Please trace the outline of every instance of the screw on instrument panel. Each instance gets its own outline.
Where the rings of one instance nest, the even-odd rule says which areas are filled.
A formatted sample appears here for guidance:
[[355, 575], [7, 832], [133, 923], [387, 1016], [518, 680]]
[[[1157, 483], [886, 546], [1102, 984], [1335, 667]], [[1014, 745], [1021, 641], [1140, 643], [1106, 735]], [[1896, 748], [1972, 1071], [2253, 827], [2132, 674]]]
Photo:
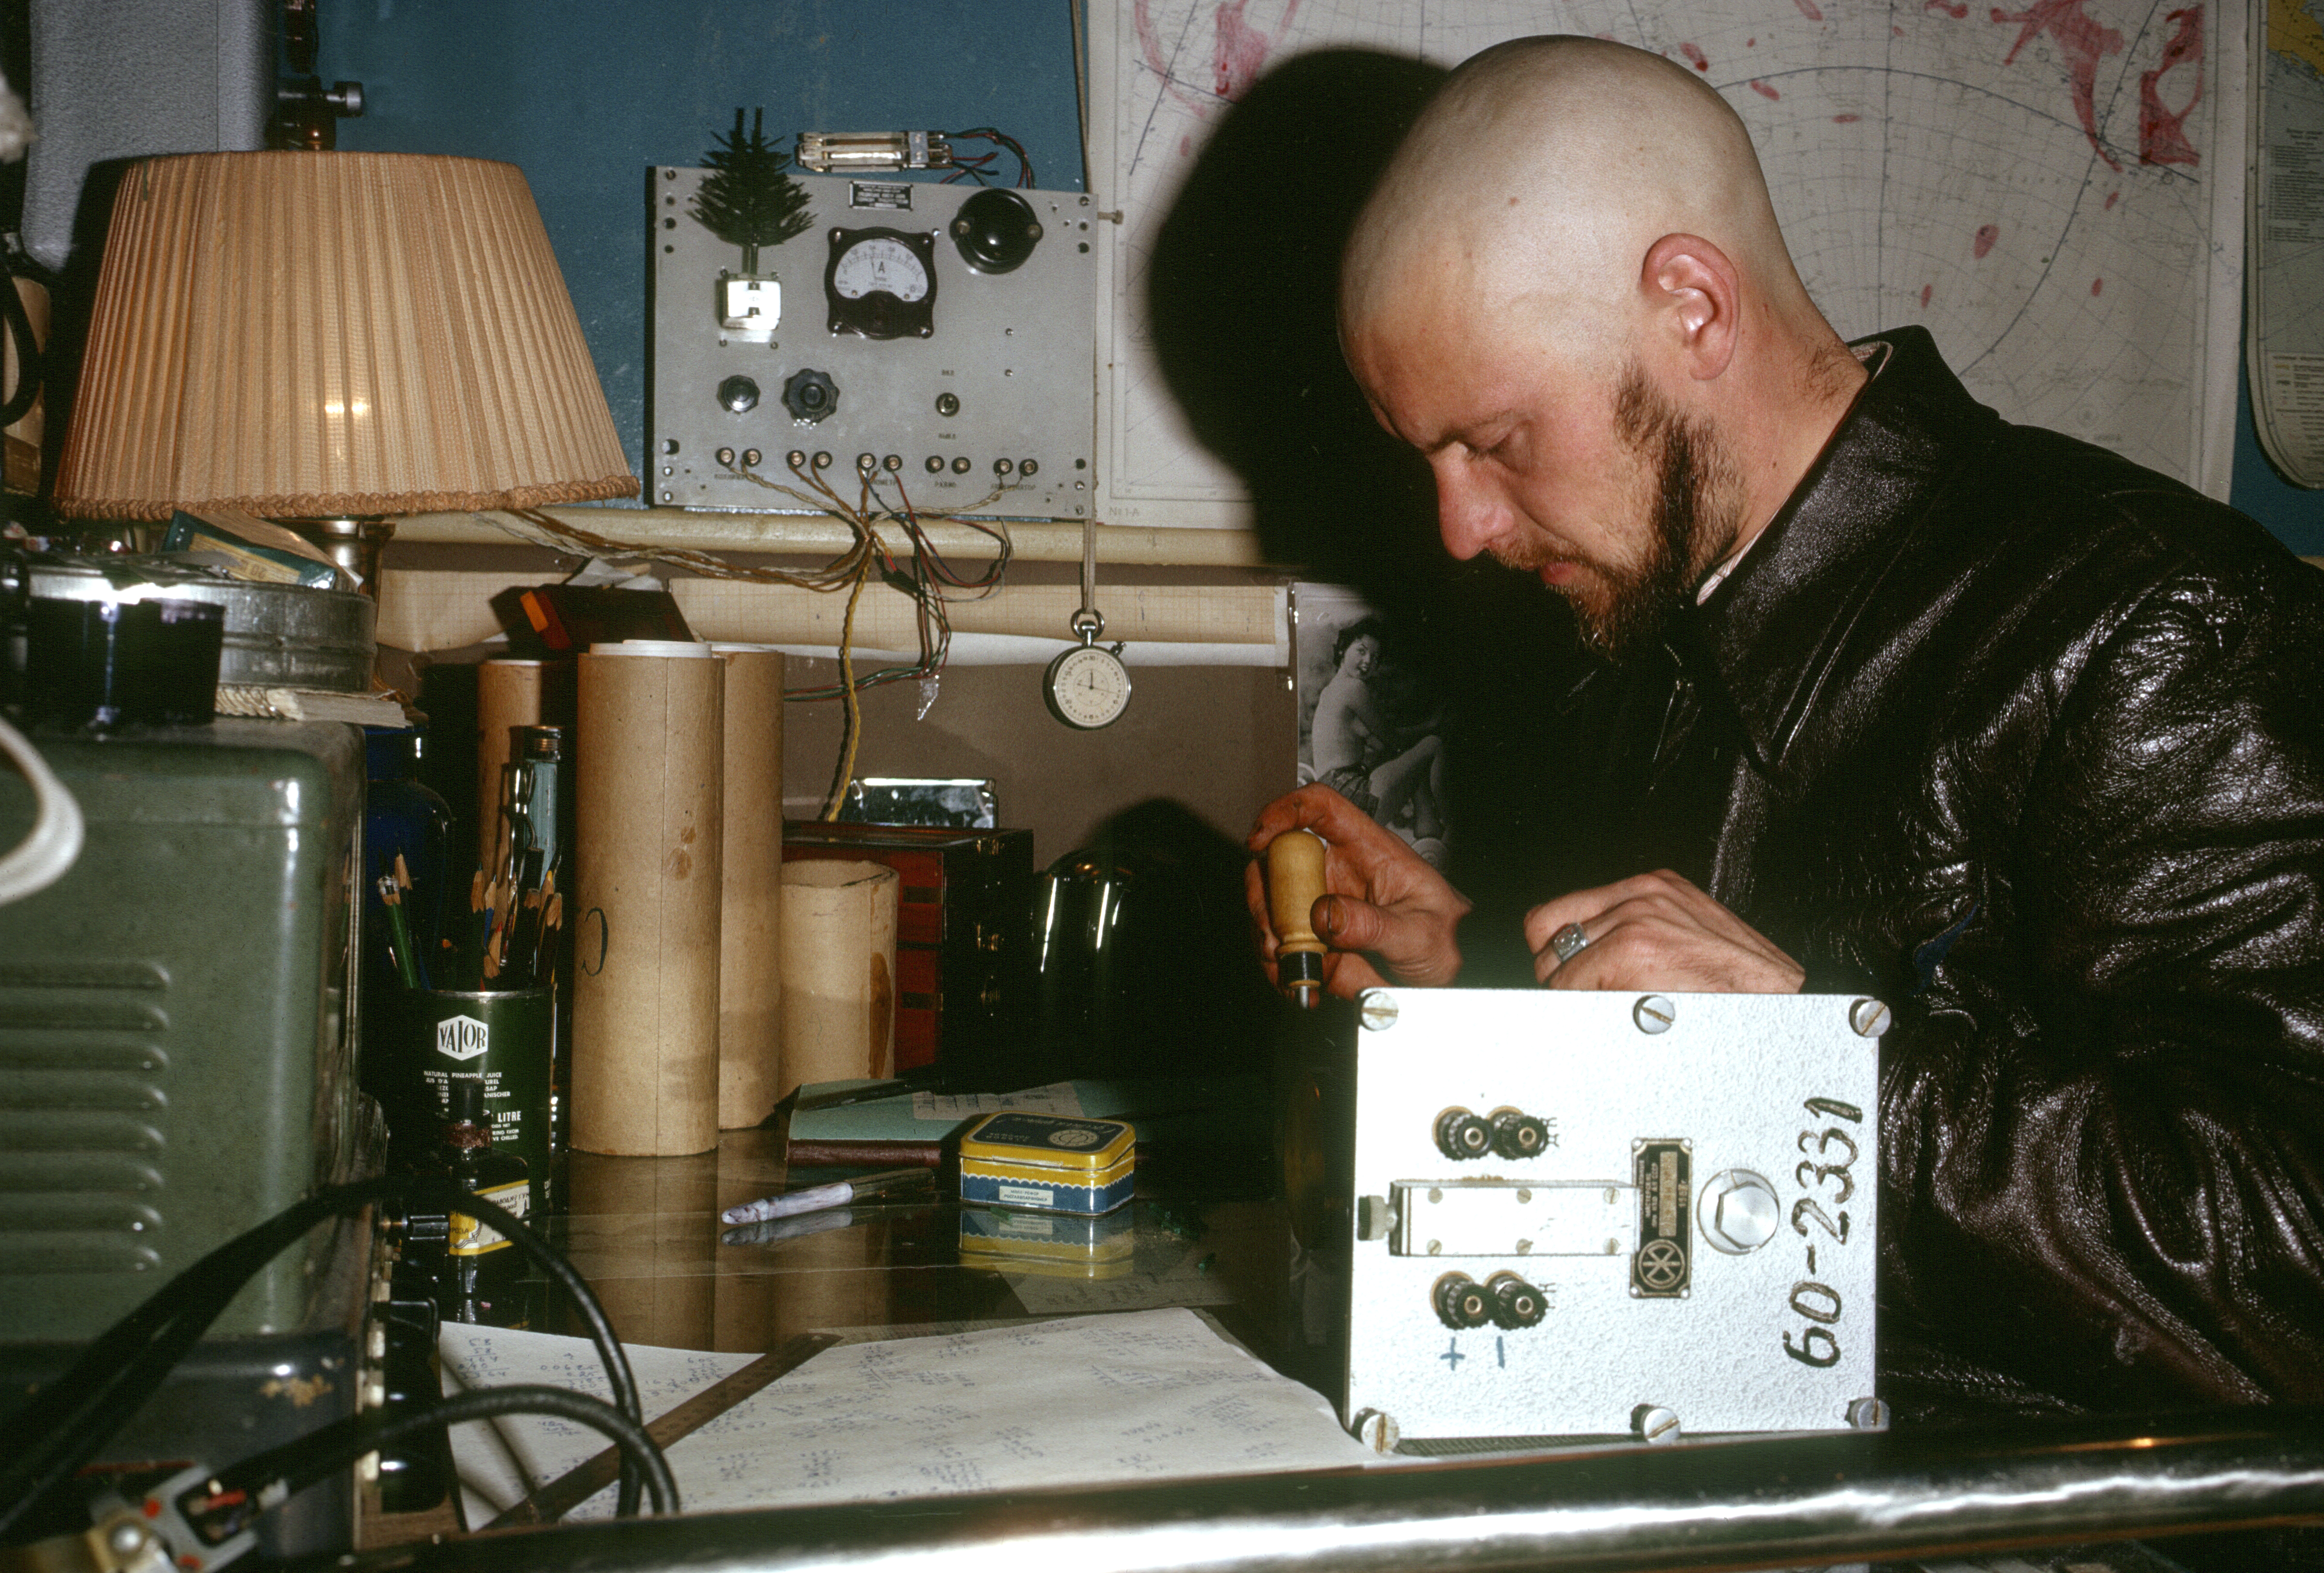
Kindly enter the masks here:
[[1519, 1205], [1530, 1204], [1534, 1197], [1529, 1188], [1520, 1187], [1516, 1192], [1516, 1200]]
[[1360, 1440], [1378, 1452], [1384, 1454], [1394, 1450], [1400, 1439], [1400, 1429], [1391, 1416], [1375, 1410], [1366, 1409], [1357, 1412], [1351, 1426], [1351, 1432]]
[[1682, 1430], [1679, 1416], [1667, 1407], [1652, 1404], [1639, 1404], [1632, 1411], [1631, 1426], [1634, 1434], [1642, 1441], [1656, 1445], [1671, 1443], [1681, 1439]]
[[1359, 997], [1358, 1007], [1360, 1022], [1365, 1028], [1375, 1031], [1383, 1031], [1394, 1026], [1398, 1018], [1399, 1008], [1392, 993], [1383, 989], [1366, 990]]
[[1850, 1427], [1861, 1430], [1878, 1430], [1888, 1429], [1890, 1415], [1889, 1405], [1876, 1397], [1857, 1398], [1850, 1402], [1845, 1412], [1847, 1422]]
[[1432, 1187], [1427, 1193], [1427, 1200], [1431, 1204], [1440, 1203], [1443, 1200], [1442, 1189]]
[[146, 1533], [142, 1526], [134, 1522], [124, 1522], [116, 1524], [108, 1532], [107, 1541], [108, 1547], [115, 1556], [125, 1559], [134, 1557], [146, 1545]]
[[1516, 1243], [1516, 1254], [1522, 1256], [1529, 1255], [1533, 1246], [1532, 1240], [1528, 1238], [1520, 1238]]
[[1858, 1035], [1876, 1039], [1884, 1034], [1891, 1024], [1891, 1013], [1884, 1002], [1872, 998], [1858, 998], [1851, 1004], [1849, 1013], [1849, 1026]]
[[1426, 1242], [1426, 1253], [1431, 1256], [1440, 1255], [1442, 1251], [1441, 1240], [1431, 1239]]
[[1633, 1014], [1634, 1023], [1641, 1032], [1651, 1035], [1666, 1032], [1674, 1023], [1674, 1006], [1665, 997], [1651, 995], [1640, 998], [1634, 1006]]

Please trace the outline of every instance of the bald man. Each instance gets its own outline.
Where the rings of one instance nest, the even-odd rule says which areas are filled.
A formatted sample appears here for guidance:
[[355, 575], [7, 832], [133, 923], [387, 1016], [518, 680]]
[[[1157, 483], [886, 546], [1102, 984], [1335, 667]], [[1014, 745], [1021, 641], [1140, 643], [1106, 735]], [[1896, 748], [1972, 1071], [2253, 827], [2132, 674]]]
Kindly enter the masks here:
[[1302, 824], [1327, 839], [1327, 894], [1315, 906], [1333, 991], [1460, 981], [1465, 943], [1520, 924], [1537, 981], [1559, 989], [1865, 992], [1895, 1007], [1882, 1053], [1883, 1391], [1906, 1417], [2324, 1397], [2324, 581], [2243, 517], [2092, 446], [2002, 420], [1969, 398], [1916, 327], [1846, 345], [1812, 303], [1789, 258], [1745, 129], [1714, 91], [1661, 58], [1594, 40], [1548, 37], [1505, 44], [1463, 65], [1424, 112], [1361, 216], [1342, 264], [1342, 345], [1379, 419], [1432, 466], [1445, 548], [1519, 567], [1566, 599], [1602, 664], [1572, 704], [1571, 768], [1537, 790], [1616, 881], [1568, 890], [1545, 881], [1527, 913], [1486, 914], [1325, 787], [1309, 786], [1263, 811], [1250, 846]]

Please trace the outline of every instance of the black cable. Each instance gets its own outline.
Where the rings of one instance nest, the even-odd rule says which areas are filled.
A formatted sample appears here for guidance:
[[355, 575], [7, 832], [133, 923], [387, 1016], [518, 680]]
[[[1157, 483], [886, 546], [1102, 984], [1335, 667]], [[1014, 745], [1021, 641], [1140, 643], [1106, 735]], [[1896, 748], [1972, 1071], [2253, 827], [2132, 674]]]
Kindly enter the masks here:
[[512, 1385], [472, 1391], [451, 1397], [429, 1409], [390, 1415], [376, 1412], [342, 1418], [306, 1436], [245, 1458], [212, 1476], [207, 1501], [180, 1503], [185, 1517], [215, 1546], [286, 1498], [339, 1473], [364, 1456], [416, 1431], [512, 1414], [549, 1414], [590, 1426], [610, 1439], [641, 1473], [657, 1514], [679, 1511], [678, 1491], [664, 1454], [642, 1426], [600, 1400], [558, 1387]]
[[[16, 1432], [36, 1440], [0, 1467], [0, 1544], [25, 1513], [76, 1474], [143, 1403], [247, 1282], [274, 1256], [321, 1221], [393, 1195], [477, 1217], [506, 1236], [573, 1296], [604, 1361], [616, 1405], [631, 1419], [642, 1421], [635, 1380], [602, 1307], [577, 1273], [512, 1213], [439, 1176], [378, 1178], [327, 1189], [218, 1247], [188, 1268], [89, 1345], [73, 1366], [34, 1395], [17, 1418]], [[640, 1477], [624, 1458], [621, 1510], [626, 1515], [636, 1512]]]
[[44, 363], [37, 336], [15, 284], [15, 275], [13, 266], [0, 281], [0, 316], [5, 316], [6, 327], [16, 351], [17, 382], [15, 390], [0, 407], [0, 428], [13, 424], [27, 413], [39, 397], [44, 376]]

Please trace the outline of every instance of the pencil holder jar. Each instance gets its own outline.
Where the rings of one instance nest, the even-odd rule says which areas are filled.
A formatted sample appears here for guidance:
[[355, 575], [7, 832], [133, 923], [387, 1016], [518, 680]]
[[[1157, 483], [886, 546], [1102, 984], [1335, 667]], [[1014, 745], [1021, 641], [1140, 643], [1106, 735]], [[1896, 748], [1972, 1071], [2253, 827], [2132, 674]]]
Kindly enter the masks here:
[[556, 1150], [551, 1129], [550, 1073], [554, 992], [547, 987], [507, 991], [407, 990], [393, 998], [392, 1035], [401, 1107], [389, 1111], [398, 1150], [417, 1155], [431, 1147], [449, 1105], [451, 1083], [471, 1080], [481, 1086], [493, 1147], [523, 1159], [530, 1168], [533, 1216], [544, 1216], [558, 1200], [550, 1167]]

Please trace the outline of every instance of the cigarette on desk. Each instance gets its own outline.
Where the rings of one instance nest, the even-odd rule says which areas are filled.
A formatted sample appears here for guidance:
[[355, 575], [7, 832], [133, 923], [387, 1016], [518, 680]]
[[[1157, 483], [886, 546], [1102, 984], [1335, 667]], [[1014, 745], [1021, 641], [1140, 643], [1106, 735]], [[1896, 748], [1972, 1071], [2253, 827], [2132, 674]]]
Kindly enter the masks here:
[[854, 1200], [932, 1182], [935, 1173], [928, 1168], [911, 1168], [884, 1172], [768, 1197], [724, 1210], [720, 1215], [724, 1223], [740, 1225], [841, 1207]]

